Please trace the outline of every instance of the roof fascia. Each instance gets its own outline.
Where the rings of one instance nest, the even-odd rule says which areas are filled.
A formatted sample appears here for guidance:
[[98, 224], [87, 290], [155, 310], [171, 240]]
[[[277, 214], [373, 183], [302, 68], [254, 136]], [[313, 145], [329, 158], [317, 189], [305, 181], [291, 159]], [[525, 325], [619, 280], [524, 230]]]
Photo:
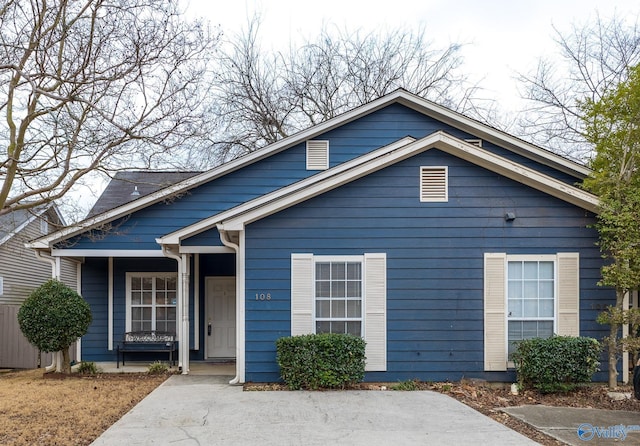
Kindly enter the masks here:
[[385, 152], [392, 151], [412, 143], [417, 140], [411, 137], [405, 137], [380, 149], [367, 153], [362, 156], [338, 165], [332, 168], [312, 176], [299, 181], [289, 186], [277, 190], [244, 203], [231, 209], [202, 220], [191, 225], [157, 239], [158, 244], [179, 244], [182, 239], [194, 236], [213, 227], [219, 222], [226, 217], [249, 211], [257, 207], [291, 194], [291, 190], [300, 190], [327, 179], [376, 157]]
[[597, 212], [599, 201], [597, 197], [582, 190], [525, 166], [496, 155], [443, 132], [438, 131], [422, 139], [407, 143], [403, 140], [314, 176], [243, 204], [232, 209], [213, 216], [158, 239], [159, 244], [178, 244], [182, 239], [190, 237], [215, 226], [222, 230], [233, 231], [242, 230], [245, 225], [292, 206], [371, 173], [430, 149], [437, 148], [526, 185], [593, 212]]
[[441, 150], [548, 194], [592, 212], [598, 213], [599, 200], [596, 196], [528, 167], [493, 154], [474, 145], [440, 131], [413, 143], [380, 156], [357, 167], [333, 176], [330, 181], [323, 181], [303, 190], [296, 190], [281, 198], [247, 212], [228, 217], [221, 215], [219, 228], [227, 231], [242, 230], [245, 225], [309, 199], [352, 181], [433, 148]]
[[406, 91], [399, 89], [387, 95], [281, 140], [266, 147], [180, 182], [86, 220], [30, 242], [27, 247], [38, 249], [46, 249], [58, 242], [119, 218], [215, 179], [272, 155], [380, 109], [397, 102], [426, 115], [442, 121], [454, 127], [506, 148], [526, 157], [549, 165], [578, 178], [587, 176], [590, 170], [586, 167], [516, 138], [496, 129]]
[[421, 113], [439, 120], [459, 129], [530, 159], [537, 161], [580, 179], [582, 179], [590, 174], [591, 170], [586, 166], [578, 163], [520, 139], [509, 134], [430, 101], [402, 90], [398, 102]]
[[57, 207], [52, 203], [48, 204], [50, 205], [45, 205], [36, 212], [30, 213], [29, 219], [27, 219], [10, 233], [6, 236], [0, 240], [0, 245], [5, 243], [23, 230], [36, 219], [41, 217], [44, 214], [51, 208], [53, 207], [55, 212], [62, 222], [64, 222], [60, 213]]
[[169, 197], [183, 192], [220, 177], [312, 138], [379, 109], [397, 100], [400, 95], [399, 91], [378, 99], [310, 128], [297, 133], [249, 154], [226, 163], [202, 173], [118, 207], [57, 231], [47, 236], [41, 237], [27, 244], [27, 247], [38, 249], [46, 249], [58, 242], [72, 237], [91, 229], [107, 223], [161, 201]]

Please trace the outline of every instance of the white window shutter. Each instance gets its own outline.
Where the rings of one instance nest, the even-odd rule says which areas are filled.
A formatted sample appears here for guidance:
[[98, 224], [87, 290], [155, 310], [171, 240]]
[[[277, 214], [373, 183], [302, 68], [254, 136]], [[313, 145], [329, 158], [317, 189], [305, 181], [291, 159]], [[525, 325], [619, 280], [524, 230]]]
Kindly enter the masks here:
[[307, 156], [306, 165], [307, 170], [324, 170], [328, 169], [329, 160], [328, 159], [329, 141], [315, 140], [309, 140], [306, 145]]
[[364, 287], [365, 325], [364, 329], [366, 345], [366, 371], [386, 371], [387, 364], [386, 309], [386, 253], [370, 253], [364, 255]]
[[310, 334], [314, 332], [313, 321], [314, 288], [313, 273], [314, 262], [312, 254], [292, 254], [291, 261], [291, 336]]
[[557, 257], [558, 283], [558, 294], [557, 298], [558, 302], [557, 334], [563, 336], [579, 336], [579, 253], [558, 253]]
[[484, 260], [484, 365], [485, 371], [506, 371], [507, 367], [506, 323], [505, 314], [505, 286], [506, 282], [505, 275], [506, 253], [485, 253]]

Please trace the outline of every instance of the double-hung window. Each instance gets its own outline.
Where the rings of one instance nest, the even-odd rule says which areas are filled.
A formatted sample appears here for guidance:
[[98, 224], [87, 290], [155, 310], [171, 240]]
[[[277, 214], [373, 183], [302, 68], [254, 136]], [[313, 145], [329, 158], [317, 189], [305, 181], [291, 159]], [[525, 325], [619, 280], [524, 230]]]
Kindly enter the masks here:
[[127, 273], [127, 331], [147, 331], [151, 330], [176, 333], [177, 277], [175, 273]]
[[385, 253], [365, 253], [361, 255], [337, 256], [314, 255], [309, 253], [294, 253], [291, 257], [291, 336], [325, 332], [340, 333], [347, 333], [363, 337], [366, 342], [365, 353], [367, 358], [366, 371], [385, 371], [387, 366], [386, 343], [386, 322], [387, 270]]
[[508, 358], [515, 350], [517, 341], [537, 337], [548, 337], [554, 334], [565, 336], [578, 336], [580, 332], [579, 303], [580, 284], [580, 261], [578, 253], [562, 252], [552, 255], [508, 255], [504, 253], [484, 253], [484, 368], [488, 371], [506, 371], [511, 365]]
[[554, 332], [555, 310], [555, 264], [554, 259], [548, 260], [508, 260], [507, 265], [507, 290], [508, 352], [509, 357], [515, 352], [517, 341], [539, 337], [544, 338], [552, 336]]
[[346, 333], [362, 337], [362, 260], [352, 261], [324, 261], [320, 260], [315, 263], [315, 333]]

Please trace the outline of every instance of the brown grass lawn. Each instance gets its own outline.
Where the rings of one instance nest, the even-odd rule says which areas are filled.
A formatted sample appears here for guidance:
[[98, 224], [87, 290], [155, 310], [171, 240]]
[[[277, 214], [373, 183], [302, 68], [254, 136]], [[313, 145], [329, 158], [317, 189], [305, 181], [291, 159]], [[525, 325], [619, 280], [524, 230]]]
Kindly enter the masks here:
[[74, 374], [70, 377], [61, 378], [55, 374], [44, 375], [43, 369], [37, 369], [0, 374], [0, 445], [88, 445], [136, 404], [166, 379], [170, 375], [126, 374], [105, 374], [86, 376]]

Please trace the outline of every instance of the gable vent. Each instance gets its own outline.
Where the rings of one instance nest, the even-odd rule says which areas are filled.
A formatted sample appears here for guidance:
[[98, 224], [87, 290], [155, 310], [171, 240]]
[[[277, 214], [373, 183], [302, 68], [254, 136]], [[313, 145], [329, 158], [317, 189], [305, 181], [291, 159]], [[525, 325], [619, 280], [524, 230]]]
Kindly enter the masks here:
[[429, 166], [429, 167], [422, 166], [420, 169], [420, 202], [444, 202], [448, 201], [448, 182], [447, 167], [442, 166], [438, 167]]
[[307, 153], [306, 166], [307, 170], [324, 170], [328, 169], [329, 159], [328, 153], [329, 145], [329, 141], [311, 140], [307, 141], [306, 148]]
[[466, 139], [465, 142], [476, 146], [482, 148], [482, 139]]

